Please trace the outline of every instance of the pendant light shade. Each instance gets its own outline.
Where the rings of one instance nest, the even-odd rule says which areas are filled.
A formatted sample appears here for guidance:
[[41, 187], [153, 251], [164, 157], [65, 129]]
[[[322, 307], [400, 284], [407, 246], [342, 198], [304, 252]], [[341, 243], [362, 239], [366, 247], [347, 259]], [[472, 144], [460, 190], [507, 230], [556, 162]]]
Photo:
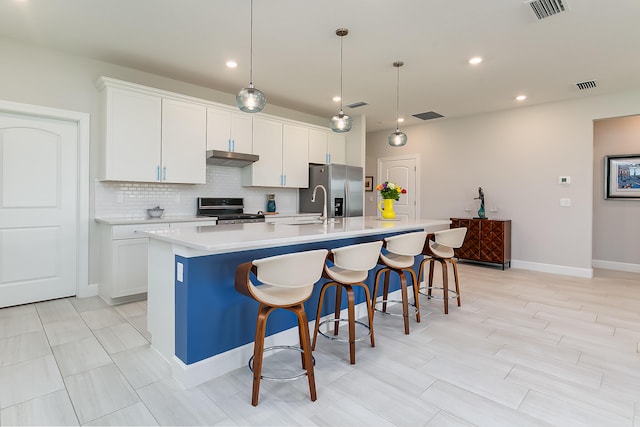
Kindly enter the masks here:
[[352, 118], [343, 112], [343, 72], [342, 68], [343, 56], [343, 37], [348, 34], [348, 29], [344, 28], [340, 28], [336, 30], [336, 35], [340, 36], [340, 109], [338, 114], [333, 116], [330, 121], [330, 127], [332, 131], [340, 133], [349, 132], [352, 127]]
[[251, 0], [250, 13], [250, 81], [249, 86], [240, 90], [236, 97], [237, 106], [244, 112], [251, 113], [256, 113], [262, 111], [266, 104], [266, 99], [264, 95], [261, 91], [254, 87], [252, 75], [253, 49], [253, 0]]
[[399, 72], [400, 67], [404, 65], [403, 61], [397, 61], [393, 63], [393, 66], [397, 68], [397, 86], [396, 109], [396, 130], [389, 135], [388, 140], [389, 145], [394, 147], [398, 147], [406, 145], [407, 141], [407, 135], [399, 130]]

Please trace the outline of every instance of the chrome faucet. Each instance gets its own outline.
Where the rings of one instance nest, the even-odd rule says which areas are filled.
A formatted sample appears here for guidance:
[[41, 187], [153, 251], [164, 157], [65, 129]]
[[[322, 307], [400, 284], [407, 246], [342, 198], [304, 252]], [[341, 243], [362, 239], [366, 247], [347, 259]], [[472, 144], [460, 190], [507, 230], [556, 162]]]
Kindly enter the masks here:
[[320, 219], [324, 220], [326, 223], [327, 219], [327, 193], [326, 189], [323, 185], [319, 184], [314, 187], [312, 195], [311, 202], [315, 202], [316, 195], [316, 191], [319, 187], [323, 190], [324, 196], [323, 210], [322, 215]]

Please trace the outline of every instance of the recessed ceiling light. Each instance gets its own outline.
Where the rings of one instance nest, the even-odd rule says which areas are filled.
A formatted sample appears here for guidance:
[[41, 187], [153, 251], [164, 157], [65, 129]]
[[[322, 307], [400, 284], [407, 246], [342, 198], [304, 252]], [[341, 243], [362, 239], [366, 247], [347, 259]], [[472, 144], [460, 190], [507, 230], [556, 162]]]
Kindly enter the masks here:
[[404, 118], [399, 117], [397, 120], [397, 121], [401, 123], [404, 122]]
[[335, 96], [331, 99], [335, 102], [337, 102], [341, 101], [341, 97], [339, 96]]
[[229, 68], [236, 68], [238, 65], [236, 61], [232, 60], [229, 60], [226, 62], [226, 66]]
[[515, 98], [518, 101], [523, 101], [527, 99], [527, 96], [525, 95], [520, 95]]
[[469, 64], [475, 65], [481, 63], [483, 59], [480, 57], [471, 57], [473, 58], [469, 59]]

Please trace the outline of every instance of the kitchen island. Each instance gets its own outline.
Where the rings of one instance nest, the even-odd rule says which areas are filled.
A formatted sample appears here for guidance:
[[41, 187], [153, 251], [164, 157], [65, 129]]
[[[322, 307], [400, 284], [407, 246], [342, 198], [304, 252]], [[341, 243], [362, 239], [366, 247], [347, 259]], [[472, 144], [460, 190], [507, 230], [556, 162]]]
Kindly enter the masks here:
[[[450, 220], [413, 220], [382, 221], [374, 217], [353, 217], [323, 223], [314, 219], [277, 223], [254, 223], [223, 225], [188, 226], [171, 229], [146, 230], [141, 233], [149, 237], [148, 329], [152, 336], [152, 346], [171, 364], [173, 376], [185, 389], [203, 382], [245, 365], [252, 353], [258, 303], [235, 292], [233, 285], [236, 266], [247, 261], [287, 253], [324, 248], [328, 249], [376, 240], [392, 235], [420, 230], [435, 231], [449, 227]], [[266, 345], [288, 345], [297, 343], [298, 335], [295, 319], [286, 312], [275, 311], [270, 318], [267, 332]], [[320, 289], [318, 285], [312, 296], [304, 305], [310, 321], [314, 321]], [[356, 303], [363, 303], [364, 292], [356, 294]], [[373, 273], [366, 282], [372, 288]]]

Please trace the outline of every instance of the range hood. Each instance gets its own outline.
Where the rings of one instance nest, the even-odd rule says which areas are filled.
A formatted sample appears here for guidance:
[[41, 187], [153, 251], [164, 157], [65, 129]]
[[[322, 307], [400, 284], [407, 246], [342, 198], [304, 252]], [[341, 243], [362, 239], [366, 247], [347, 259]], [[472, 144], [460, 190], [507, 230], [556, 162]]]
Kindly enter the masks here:
[[259, 156], [258, 155], [217, 150], [207, 150], [206, 164], [211, 165], [233, 167], [244, 167], [259, 160]]

